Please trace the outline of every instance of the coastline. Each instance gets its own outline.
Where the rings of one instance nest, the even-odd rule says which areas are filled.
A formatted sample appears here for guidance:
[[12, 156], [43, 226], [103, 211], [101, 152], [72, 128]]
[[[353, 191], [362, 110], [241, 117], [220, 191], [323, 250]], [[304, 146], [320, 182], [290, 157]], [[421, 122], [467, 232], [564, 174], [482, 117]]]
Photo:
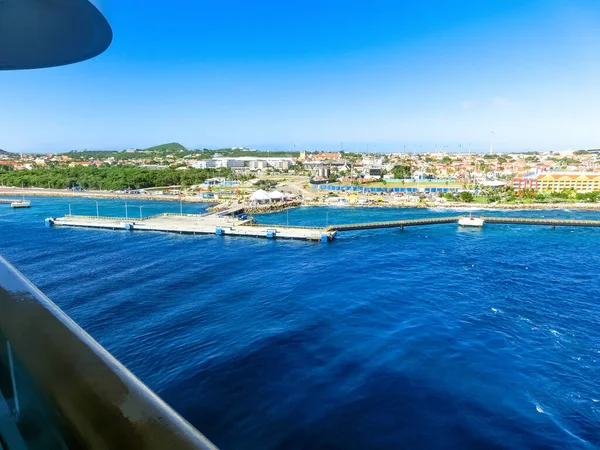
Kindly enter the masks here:
[[126, 194], [98, 191], [91, 191], [77, 192], [54, 190], [42, 190], [38, 189], [34, 190], [22, 189], [0, 188], [0, 198], [6, 197], [19, 196], [54, 197], [72, 197], [91, 198], [141, 200], [166, 201], [182, 201], [188, 203], [199, 203], [216, 204], [222, 202], [211, 199], [207, 199], [199, 197], [181, 197], [174, 195], [163, 195], [159, 196], [155, 195], [139, 194]]
[[[449, 202], [445, 203], [433, 202], [402, 202], [390, 203], [384, 202], [364, 204], [332, 204], [305, 200], [286, 203], [281, 203], [261, 205], [246, 205], [249, 213], [270, 213], [303, 206], [328, 207], [335, 208], [412, 208], [459, 209], [480, 210], [484, 209], [495, 210], [545, 210], [570, 209], [600, 211], [600, 203], [567, 202], [561, 203], [534, 203], [490, 204], [459, 202]], [[220, 200], [207, 199], [200, 197], [181, 197], [173, 195], [164, 195], [158, 196], [143, 194], [127, 194], [96, 191], [73, 192], [61, 190], [27, 189], [5, 187], [0, 189], [0, 198], [7, 197], [28, 196], [51, 197], [74, 197], [89, 198], [164, 201], [181, 201], [187, 203], [201, 203], [215, 205], [239, 203], [235, 200], [227, 199]]]
[[442, 203], [429, 202], [411, 203], [391, 203], [341, 205], [310, 202], [304, 202], [304, 206], [326, 206], [335, 208], [374, 207], [407, 208], [414, 208], [451, 209], [464, 209], [477, 210], [481, 209], [500, 210], [526, 210], [524, 209], [537, 210], [570, 209], [592, 210], [596, 210], [600, 211], [600, 203], [529, 203], [507, 204], [487, 204], [462, 202]]
[[444, 203], [429, 202], [409, 203], [405, 202], [401, 203], [356, 204], [345, 204], [341, 205], [316, 202], [303, 202], [301, 206], [312, 206], [338, 208], [411, 208], [461, 210], [500, 210], [561, 210], [570, 209], [600, 211], [600, 203], [529, 203], [507, 204], [487, 204], [460, 202]]

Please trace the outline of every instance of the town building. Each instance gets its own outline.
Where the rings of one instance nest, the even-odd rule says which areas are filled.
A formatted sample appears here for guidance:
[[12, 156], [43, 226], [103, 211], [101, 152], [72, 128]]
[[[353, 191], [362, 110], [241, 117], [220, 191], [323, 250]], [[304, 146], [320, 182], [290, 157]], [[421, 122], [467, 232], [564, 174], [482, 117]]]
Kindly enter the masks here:
[[530, 173], [526, 174], [522, 175], [513, 178], [513, 190], [538, 190], [538, 174]]
[[558, 192], [566, 190], [571, 190], [582, 193], [596, 191], [600, 191], [600, 173], [592, 172], [547, 172], [539, 174], [527, 174], [513, 179], [513, 189], [518, 190], [529, 189], [544, 192]]
[[541, 191], [559, 192], [565, 190], [572, 190], [583, 193], [600, 190], [600, 173], [549, 173], [541, 175], [538, 175], [538, 189]]

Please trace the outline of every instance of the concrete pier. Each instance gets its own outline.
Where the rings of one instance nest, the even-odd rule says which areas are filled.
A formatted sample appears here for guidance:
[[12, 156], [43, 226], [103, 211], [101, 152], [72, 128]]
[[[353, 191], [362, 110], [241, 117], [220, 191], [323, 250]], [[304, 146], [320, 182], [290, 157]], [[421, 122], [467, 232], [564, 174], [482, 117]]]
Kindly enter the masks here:
[[[380, 222], [330, 225], [324, 230], [337, 232], [385, 228], [401, 228], [413, 226], [419, 226], [450, 223], [457, 223], [462, 218], [467, 216], [459, 216], [457, 217], [438, 217], [417, 219]], [[535, 218], [493, 217], [484, 217], [482, 216], [478, 218], [483, 220], [485, 224], [513, 224], [528, 225], [549, 226], [553, 227], [560, 226], [595, 227], [600, 227], [600, 220], [579, 220], [557, 219]]]
[[20, 199], [16, 199], [0, 198], [0, 204], [10, 204], [23, 201]]
[[566, 226], [589, 227], [600, 227], [600, 220], [580, 220], [558, 219], [530, 218], [519, 218], [497, 217], [485, 217], [481, 217], [486, 223], [507, 224], [534, 225], [549, 226], [555, 227], [556, 226]]
[[457, 223], [461, 216], [457, 217], [440, 217], [416, 219], [392, 221], [348, 224], [343, 224], [331, 225], [326, 228], [326, 230], [335, 231], [351, 231], [372, 229], [385, 228], [401, 228], [413, 226], [418, 226], [451, 223]]
[[165, 213], [141, 219], [125, 218], [120, 217], [72, 216], [46, 219], [46, 225], [128, 230], [133, 231], [155, 231], [191, 234], [208, 234], [272, 238], [295, 239], [324, 242], [333, 240], [337, 233], [333, 230], [327, 230], [317, 227], [300, 227], [276, 225], [261, 225], [252, 223], [249, 219], [242, 220], [235, 217], [214, 214], [202, 215], [185, 215]]

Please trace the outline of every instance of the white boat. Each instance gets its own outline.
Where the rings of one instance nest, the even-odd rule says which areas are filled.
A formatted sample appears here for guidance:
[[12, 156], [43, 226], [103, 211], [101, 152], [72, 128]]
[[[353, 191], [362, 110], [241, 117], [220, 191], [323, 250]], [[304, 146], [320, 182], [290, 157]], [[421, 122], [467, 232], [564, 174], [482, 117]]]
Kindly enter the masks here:
[[484, 223], [484, 220], [480, 218], [472, 217], [471, 215], [468, 217], [463, 217], [458, 220], [458, 222], [459, 226], [472, 227], [483, 227]]
[[[22, 200], [13, 202], [11, 203], [11, 207], [14, 208], [28, 208], [31, 206], [30, 201], [25, 200], [24, 192], [23, 195]], [[22, 190], [24, 187], [23, 182], [22, 184]]]
[[23, 201], [20, 201], [12, 202], [11, 205], [12, 208], [28, 208], [31, 206], [29, 201], [21, 200]]

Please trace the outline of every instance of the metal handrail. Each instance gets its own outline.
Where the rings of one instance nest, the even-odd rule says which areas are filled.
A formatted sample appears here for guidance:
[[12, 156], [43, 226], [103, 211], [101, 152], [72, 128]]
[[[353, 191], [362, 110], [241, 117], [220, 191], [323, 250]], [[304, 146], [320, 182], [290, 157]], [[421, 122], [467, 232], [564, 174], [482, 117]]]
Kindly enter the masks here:
[[567, 219], [553, 219], [531, 218], [522, 218], [500, 217], [483, 217], [479, 217], [488, 223], [515, 224], [549, 225], [554, 226], [581, 226], [600, 227], [600, 220], [589, 220]]
[[442, 224], [456, 222], [462, 217], [459, 216], [457, 217], [441, 217], [417, 219], [411, 219], [392, 221], [373, 222], [349, 224], [337, 224], [331, 225], [325, 228], [328, 231], [353, 231], [365, 229], [386, 228], [391, 228], [409, 226], [425, 225]]
[[[46, 400], [61, 419], [60, 428], [75, 441], [77, 447], [93, 449], [216, 449], [207, 439], [146, 386], [13, 267], [0, 256], [0, 338], [7, 341], [9, 356], [14, 356], [40, 393], [40, 397]], [[20, 388], [17, 379], [16, 392]]]
[[257, 227], [280, 228], [286, 228], [301, 229], [305, 229], [324, 230], [326, 227], [318, 226], [312, 226], [292, 225], [280, 224], [260, 223], [246, 223], [238, 226], [251, 227]]

